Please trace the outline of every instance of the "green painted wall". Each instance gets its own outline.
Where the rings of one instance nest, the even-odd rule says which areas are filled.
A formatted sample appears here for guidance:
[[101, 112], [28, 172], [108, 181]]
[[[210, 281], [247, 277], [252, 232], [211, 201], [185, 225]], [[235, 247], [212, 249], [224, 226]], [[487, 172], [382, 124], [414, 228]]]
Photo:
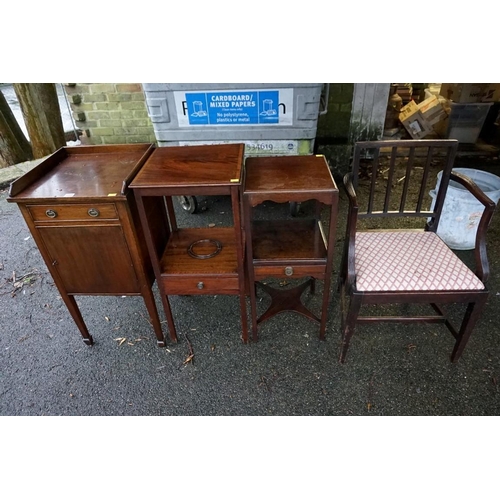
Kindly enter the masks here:
[[354, 83], [330, 83], [330, 87], [327, 114], [319, 117], [317, 131], [317, 137], [320, 143], [326, 142], [339, 143], [347, 141], [349, 135], [349, 131], [352, 107], [352, 103], [354, 88]]
[[328, 161], [333, 173], [339, 176], [349, 170], [350, 165], [351, 145], [349, 145], [352, 105], [354, 90], [354, 83], [330, 83], [330, 87], [327, 114], [319, 117], [316, 137], [315, 148], [318, 153], [324, 154]]

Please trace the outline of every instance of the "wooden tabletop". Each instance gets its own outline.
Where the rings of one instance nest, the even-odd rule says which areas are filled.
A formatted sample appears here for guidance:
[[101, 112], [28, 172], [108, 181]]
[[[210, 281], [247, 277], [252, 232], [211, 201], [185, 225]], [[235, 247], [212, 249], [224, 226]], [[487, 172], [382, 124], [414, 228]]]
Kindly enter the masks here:
[[181, 146], [170, 146], [157, 148], [149, 158], [141, 170], [130, 185], [131, 188], [190, 188], [198, 186], [226, 186], [241, 183], [242, 179], [244, 144], [223, 144], [219, 145]]
[[133, 175], [152, 148], [152, 144], [139, 144], [137, 145], [89, 146], [63, 147], [32, 170], [13, 183], [11, 194], [16, 200], [27, 199], [41, 199], [64, 198], [70, 199], [104, 197], [122, 197], [121, 193], [123, 188]]
[[245, 165], [246, 175], [244, 193], [268, 193], [305, 191], [310, 192], [338, 190], [325, 158], [321, 155], [304, 155], [302, 156], [256, 157], [247, 158]]

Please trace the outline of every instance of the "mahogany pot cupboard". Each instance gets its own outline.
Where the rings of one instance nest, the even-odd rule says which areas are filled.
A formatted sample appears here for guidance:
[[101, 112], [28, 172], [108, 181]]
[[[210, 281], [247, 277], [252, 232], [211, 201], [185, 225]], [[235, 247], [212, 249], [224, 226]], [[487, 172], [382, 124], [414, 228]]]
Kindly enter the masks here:
[[[63, 147], [47, 158], [32, 170], [11, 184], [8, 201], [17, 203], [60, 294], [87, 345], [93, 345], [93, 339], [87, 328], [75, 299], [79, 295], [142, 295], [156, 336], [158, 346], [164, 346], [165, 342], [152, 290], [154, 274], [149, 257], [134, 197], [128, 185], [153, 151], [153, 146], [148, 144], [133, 145], [85, 146]], [[161, 200], [149, 199], [147, 209], [152, 212], [161, 213]]]

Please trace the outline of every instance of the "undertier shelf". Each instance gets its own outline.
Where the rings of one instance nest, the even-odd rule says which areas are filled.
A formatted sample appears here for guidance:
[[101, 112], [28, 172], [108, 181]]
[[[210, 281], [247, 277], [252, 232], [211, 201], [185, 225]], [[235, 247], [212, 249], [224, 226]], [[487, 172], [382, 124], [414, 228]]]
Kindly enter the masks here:
[[305, 220], [277, 221], [252, 221], [252, 243], [254, 264], [264, 263], [281, 262], [326, 261], [327, 255], [327, 246], [325, 236], [320, 222], [314, 219], [303, 219]]
[[[160, 262], [160, 268], [162, 276], [176, 276], [183, 275], [197, 276], [208, 275], [224, 277], [233, 276], [238, 276], [238, 267], [236, 247], [236, 236], [234, 227], [217, 228], [183, 228], [173, 232], [169, 239]], [[188, 250], [191, 244], [200, 240], [213, 240], [220, 243], [221, 247], [220, 252], [215, 256], [204, 259], [195, 258], [189, 255]], [[196, 254], [210, 254], [216, 250], [216, 244], [209, 242], [201, 242], [193, 248]]]

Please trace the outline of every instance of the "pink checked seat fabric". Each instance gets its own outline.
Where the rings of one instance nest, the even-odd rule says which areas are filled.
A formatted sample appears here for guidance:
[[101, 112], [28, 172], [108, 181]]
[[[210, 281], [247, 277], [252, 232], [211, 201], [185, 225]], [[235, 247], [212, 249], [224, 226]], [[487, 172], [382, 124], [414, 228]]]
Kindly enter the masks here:
[[444, 291], [477, 290], [484, 289], [484, 285], [477, 277], [434, 232], [405, 231], [399, 232], [387, 231], [389, 232], [356, 232], [355, 257], [356, 285], [357, 290], [369, 292], [378, 291]]

